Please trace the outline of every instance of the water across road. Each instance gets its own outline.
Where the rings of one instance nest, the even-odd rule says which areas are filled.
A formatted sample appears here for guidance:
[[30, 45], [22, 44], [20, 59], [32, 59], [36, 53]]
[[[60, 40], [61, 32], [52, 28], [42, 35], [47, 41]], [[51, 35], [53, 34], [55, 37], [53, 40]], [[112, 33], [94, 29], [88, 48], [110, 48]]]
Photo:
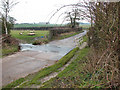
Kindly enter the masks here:
[[53, 58], [57, 59], [61, 59], [59, 58], [62, 57], [67, 53], [73, 48], [75, 47], [71, 47], [61, 46], [59, 44], [59, 46], [51, 44], [39, 45], [25, 44], [21, 44], [21, 50], [24, 51], [28, 50], [29, 51], [35, 51], [43, 53], [42, 52], [48, 53], [52, 53], [59, 54], [55, 57]]
[[76, 37], [84, 36], [87, 32], [88, 31], [84, 30], [85, 31], [77, 35], [61, 40], [56, 40], [44, 45], [40, 45], [24, 44], [20, 44], [21, 46], [21, 52], [17, 52], [17, 53], [6, 57], [2, 59], [2, 84], [5, 85], [13, 81], [22, 77], [24, 77], [31, 73], [33, 73], [39, 71], [41, 68], [52, 65], [58, 60], [68, 53], [68, 52], [74, 48], [75, 48], [75, 43], [74, 41]]

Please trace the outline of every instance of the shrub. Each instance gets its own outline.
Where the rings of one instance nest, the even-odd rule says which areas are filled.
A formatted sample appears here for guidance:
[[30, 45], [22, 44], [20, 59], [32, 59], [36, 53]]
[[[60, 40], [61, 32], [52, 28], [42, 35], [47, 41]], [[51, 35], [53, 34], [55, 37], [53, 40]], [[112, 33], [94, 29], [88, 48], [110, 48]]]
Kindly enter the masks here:
[[31, 44], [35, 45], [38, 45], [45, 44], [49, 42], [48, 39], [42, 39], [38, 40], [36, 40]]

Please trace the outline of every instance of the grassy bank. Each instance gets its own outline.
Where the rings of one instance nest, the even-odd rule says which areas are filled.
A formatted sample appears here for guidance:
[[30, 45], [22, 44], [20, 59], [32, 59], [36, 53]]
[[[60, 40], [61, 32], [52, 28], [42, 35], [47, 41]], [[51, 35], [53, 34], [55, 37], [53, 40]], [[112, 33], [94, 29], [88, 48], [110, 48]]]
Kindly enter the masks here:
[[[11, 83], [4, 87], [7, 88], [12, 88], [18, 86], [19, 84], [21, 88], [24, 87], [30, 87], [32, 85], [37, 84], [37, 85], [41, 83], [40, 80], [41, 78], [46, 76], [53, 72], [57, 72], [57, 70], [63, 66], [75, 55], [76, 51], [78, 51], [78, 48], [76, 48], [74, 49], [68, 53], [68, 54], [63, 57], [57, 62], [55, 62], [57, 63], [53, 65], [43, 69], [38, 72], [28, 76], [24, 78], [19, 79]], [[20, 85], [22, 82], [26, 82], [24, 84]]]
[[84, 87], [85, 83], [85, 80], [87, 80], [87, 77], [90, 75], [84, 75], [84, 73], [83, 69], [85, 65], [85, 63], [84, 63], [86, 60], [85, 56], [88, 54], [89, 48], [85, 48], [78, 52], [77, 55], [78, 53], [78, 57], [66, 68], [60, 73], [59, 73], [57, 77], [53, 78], [47, 82], [44, 83], [42, 88], [77, 88]]
[[106, 79], [102, 79], [105, 77], [99, 77], [99, 80], [92, 79], [90, 78], [96, 75], [97, 76], [98, 73], [101, 74], [102, 76], [102, 73], [99, 73], [99, 71], [97, 74], [93, 74], [93, 72], [89, 72], [86, 68], [87, 65], [88, 67], [88, 62], [89, 62], [87, 58], [88, 54], [89, 54], [90, 48], [87, 47], [83, 49], [78, 51], [80, 53], [76, 53], [78, 57], [75, 59], [74, 59], [72, 63], [61, 72], [54, 78], [53, 78], [48, 81], [44, 83], [43, 83], [41, 88], [95, 88], [93, 89], [97, 88], [95, 89], [102, 88], [106, 88], [107, 85], [105, 84], [110, 81], [107, 81]]
[[[18, 39], [22, 40], [28, 43], [32, 43], [34, 40], [34, 38], [44, 36], [48, 36], [49, 32], [50, 31], [34, 31], [35, 35], [31, 36], [28, 35], [28, 33], [29, 33], [33, 30], [11, 30], [11, 36]], [[22, 35], [19, 34], [22, 33]]]
[[10, 45], [6, 47], [3, 47], [2, 50], [2, 57], [13, 54], [14, 53], [18, 51], [18, 46], [14, 45]]
[[83, 42], [88, 42], [88, 36], [86, 35], [84, 36], [83, 37]]
[[78, 34], [83, 32], [84, 31], [80, 31], [78, 32], [70, 33], [69, 35], [69, 33], [66, 35], [62, 34], [64, 35], [61, 35], [60, 39], [64, 39]]
[[6, 35], [1, 38], [3, 38], [2, 43], [2, 49], [1, 47], [2, 51], [1, 49], [2, 55], [2, 57], [13, 54], [14, 53], [18, 51], [19, 51], [19, 42], [14, 38], [9, 35]]

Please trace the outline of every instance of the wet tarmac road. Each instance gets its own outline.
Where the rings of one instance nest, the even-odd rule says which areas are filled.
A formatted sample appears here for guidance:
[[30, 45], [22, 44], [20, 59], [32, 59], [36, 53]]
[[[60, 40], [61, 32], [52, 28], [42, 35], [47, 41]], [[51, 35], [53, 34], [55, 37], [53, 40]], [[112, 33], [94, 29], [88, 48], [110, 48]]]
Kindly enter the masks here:
[[49, 43], [45, 45], [41, 45], [35, 46], [31, 44], [21, 44], [22, 48], [21, 47], [22, 51], [21, 52], [17, 52], [17, 53], [6, 57], [2, 59], [2, 85], [6, 85], [11, 82], [22, 77], [28, 76], [27, 75], [38, 71], [42, 68], [43, 68], [47, 66], [53, 65], [55, 62], [61, 58], [76, 46], [75, 45], [74, 39], [79, 36], [82, 36], [86, 34], [86, 31], [83, 32], [83, 33], [76, 35], [72, 37], [61, 40], [56, 40]]

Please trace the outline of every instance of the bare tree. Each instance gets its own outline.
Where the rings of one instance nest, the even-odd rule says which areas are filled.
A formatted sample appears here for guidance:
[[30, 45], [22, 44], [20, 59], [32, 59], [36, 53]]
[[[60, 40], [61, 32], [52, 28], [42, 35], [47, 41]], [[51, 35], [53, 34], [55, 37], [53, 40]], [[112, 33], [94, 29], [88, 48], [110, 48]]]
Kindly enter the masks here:
[[4, 18], [3, 22], [4, 24], [6, 35], [8, 34], [8, 30], [7, 25], [9, 13], [13, 7], [14, 6], [19, 2], [16, 2], [12, 0], [2, 0], [1, 3], [1, 5], [2, 3], [1, 8], [3, 12], [3, 14], [2, 14]]
[[[72, 7], [72, 11], [69, 11], [68, 13], [68, 11], [64, 13], [67, 14], [65, 18], [67, 19], [71, 19], [68, 21], [71, 21], [73, 24], [73, 21], [79, 20], [81, 19], [77, 17], [81, 17], [89, 21], [90, 21], [90, 17], [89, 10], [86, 10], [90, 7], [86, 4], [76, 3], [78, 4], [71, 4], [62, 6], [55, 11], [51, 16], [48, 21], [49, 23], [51, 19], [61, 10], [67, 7]], [[64, 19], [63, 21], [65, 21]], [[61, 15], [60, 14], [60, 16], [61, 16]], [[76, 17], [76, 18], [75, 19], [75, 17]]]
[[66, 14], [67, 14], [65, 18], [68, 19], [66, 20], [71, 22], [72, 29], [73, 28], [77, 27], [76, 26], [77, 20], [79, 21], [80, 19], [80, 15], [81, 17], [79, 10], [80, 9], [75, 8], [74, 10], [73, 8], [71, 12], [66, 12]]

